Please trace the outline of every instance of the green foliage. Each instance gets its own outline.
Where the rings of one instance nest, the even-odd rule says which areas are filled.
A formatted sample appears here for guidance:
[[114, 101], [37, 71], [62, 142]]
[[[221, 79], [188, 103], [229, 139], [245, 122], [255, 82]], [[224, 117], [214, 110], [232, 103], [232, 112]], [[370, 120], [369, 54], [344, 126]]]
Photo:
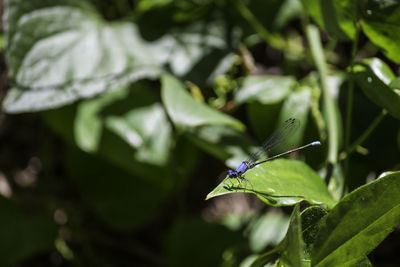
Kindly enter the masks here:
[[[10, 87], [2, 102], [6, 122], [0, 121], [1, 158], [0, 163], [0, 193], [6, 195], [4, 184], [11, 187], [10, 200], [0, 196], [1, 229], [0, 266], [44, 266], [49, 257], [52, 265], [91, 266], [369, 266], [380, 262], [373, 257], [375, 250], [400, 222], [400, 182], [399, 161], [400, 79], [396, 63], [400, 63], [400, 5], [397, 1], [303, 0], [268, 1], [210, 0], [107, 1], [101, 0], [8, 0], [5, 4], [5, 54]], [[320, 140], [322, 145], [297, 152], [288, 159], [277, 159], [255, 166], [236, 179], [225, 175], [216, 180], [224, 165], [234, 170], [278, 127], [291, 116], [301, 121], [299, 129], [286, 141], [289, 148]], [[32, 157], [39, 158], [40, 167], [21, 167]], [[7, 115], [29, 112], [40, 118], [24, 128], [30, 115]], [[259, 208], [249, 211], [247, 199], [257, 199]], [[59, 220], [60, 209], [67, 219]], [[294, 206], [289, 220], [288, 206]]]
[[182, 84], [176, 79], [168, 75], [162, 76], [162, 86], [161, 93], [163, 102], [170, 117], [174, 124], [178, 129], [193, 128], [208, 125], [223, 125], [230, 126], [239, 130], [244, 130], [244, 125], [238, 121], [222, 113], [216, 111], [204, 104], [196, 102], [194, 98], [190, 94], [186, 92]]
[[316, 266], [333, 266], [337, 265], [350, 266], [356, 263], [363, 258], [383, 240], [398, 224], [400, 218], [399, 199], [399, 182], [400, 172], [394, 172], [385, 174], [375, 181], [359, 188], [343, 198], [328, 215], [320, 227], [319, 232], [314, 243], [314, 248], [312, 252], [312, 264]]

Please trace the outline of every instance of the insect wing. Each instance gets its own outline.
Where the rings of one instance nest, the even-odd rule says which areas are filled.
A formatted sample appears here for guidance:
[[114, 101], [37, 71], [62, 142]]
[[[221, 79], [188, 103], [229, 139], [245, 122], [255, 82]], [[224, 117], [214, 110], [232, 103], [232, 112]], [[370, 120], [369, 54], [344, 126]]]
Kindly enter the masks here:
[[251, 163], [255, 162], [262, 157], [266, 157], [268, 153], [272, 151], [282, 145], [284, 145], [295, 132], [299, 128], [300, 124], [299, 120], [293, 118], [289, 118], [272, 134], [254, 154], [252, 154], [246, 162]]

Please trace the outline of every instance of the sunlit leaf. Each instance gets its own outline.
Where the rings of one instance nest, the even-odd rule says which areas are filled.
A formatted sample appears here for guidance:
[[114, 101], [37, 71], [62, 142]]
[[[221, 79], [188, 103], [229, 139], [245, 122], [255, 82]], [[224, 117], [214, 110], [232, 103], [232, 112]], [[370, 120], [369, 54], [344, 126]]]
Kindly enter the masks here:
[[8, 93], [3, 106], [7, 112], [19, 112], [40, 110], [57, 107], [81, 98], [91, 97], [106, 90], [114, 89], [143, 77], [156, 77], [161, 72], [158, 68], [160, 60], [141, 37], [137, 28], [133, 23], [119, 22], [109, 23], [104, 21], [93, 7], [86, 1], [64, 0], [55, 2], [43, 1], [36, 1], [10, 0], [7, 7], [8, 13], [6, 21], [8, 25], [7, 38], [7, 57], [11, 79], [14, 80], [14, 86]]
[[344, 197], [326, 217], [326, 220], [321, 224], [320, 229], [315, 241], [312, 256], [312, 264], [316, 266], [340, 266], [353, 264], [363, 258], [379, 244], [398, 224], [400, 220], [400, 172], [393, 172], [357, 189]]
[[256, 166], [245, 173], [245, 177], [249, 182], [243, 181], [239, 184], [235, 179], [227, 178], [222, 182], [211, 192], [207, 195], [207, 199], [226, 194], [238, 192], [251, 193], [255, 194], [259, 199], [272, 206], [280, 206], [293, 205], [304, 200], [314, 204], [323, 204], [330, 208], [335, 204], [324, 182], [315, 172], [302, 162], [298, 161], [283, 159], [279, 159]]
[[172, 142], [172, 131], [171, 126], [168, 121], [164, 109], [160, 103], [154, 103], [152, 105], [133, 109], [122, 116], [111, 116], [107, 118], [106, 125], [124, 140], [131, 146], [137, 149], [135, 156], [137, 160], [149, 163], [162, 165], [165, 164], [169, 156], [169, 152]]
[[[13, 87], [8, 93], [3, 105], [4, 110], [11, 113], [42, 110], [61, 106], [83, 98], [89, 98], [101, 93], [122, 87], [142, 78], [157, 78], [163, 72], [162, 68], [167, 64], [175, 75], [186, 76], [195, 81], [206, 80], [211, 73], [210, 65], [215, 65], [228, 53], [226, 41], [226, 26], [222, 20], [212, 19], [194, 22], [188, 25], [170, 25], [166, 22], [161, 34], [151, 41], [145, 40], [143, 36], [146, 31], [142, 26], [127, 21], [109, 22], [104, 20], [89, 0], [62, 0], [58, 2], [11, 0], [6, 2], [8, 14], [6, 21], [8, 26], [6, 55]], [[190, 72], [195, 65], [196, 71]]]
[[169, 156], [169, 152], [172, 142], [172, 129], [161, 103], [156, 101], [157, 97], [153, 94], [148, 86], [144, 83], [136, 83], [130, 88], [123, 88], [105, 94], [100, 97], [85, 101], [78, 105], [74, 129], [76, 142], [81, 149], [88, 152], [97, 152], [102, 132], [104, 127], [113, 132], [117, 135], [136, 151], [134, 155], [136, 160], [152, 164], [159, 165], [165, 164]]
[[[68, 106], [58, 109], [44, 112], [46, 122], [53, 130], [67, 141], [75, 144], [84, 151], [101, 157], [113, 165], [123, 169], [131, 174], [165, 189], [174, 185], [174, 176], [164, 168], [171, 167], [165, 164], [170, 158], [171, 148], [173, 143], [172, 134], [172, 129], [161, 103], [157, 101], [157, 95], [147, 87], [145, 83], [135, 83], [132, 87], [110, 92], [99, 97], [81, 102], [76, 105]], [[153, 124], [148, 121], [157, 122], [157, 127]], [[158, 179], [161, 174], [165, 179]], [[153, 120], [148, 120], [150, 115]]]

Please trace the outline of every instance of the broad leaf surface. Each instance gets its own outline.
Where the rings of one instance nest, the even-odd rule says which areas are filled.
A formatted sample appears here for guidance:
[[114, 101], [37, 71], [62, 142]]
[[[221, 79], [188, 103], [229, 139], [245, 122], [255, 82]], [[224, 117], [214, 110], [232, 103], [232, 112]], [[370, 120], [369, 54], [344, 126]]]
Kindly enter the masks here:
[[9, 0], [8, 5], [8, 15], [6, 21], [8, 26], [7, 59], [9, 64], [10, 75], [15, 84], [5, 99], [4, 108], [9, 112], [35, 111], [59, 106], [73, 101], [80, 98], [86, 98], [107, 90], [113, 89], [144, 77], [155, 77], [159, 75], [159, 60], [140, 36], [137, 28], [133, 23], [119, 22], [111, 23], [105, 22], [91, 5], [86, 1], [79, 2], [74, 0], [50, 1], [37, 1]]
[[394, 90], [390, 86], [391, 81], [393, 80], [395, 76], [390, 69], [384, 62], [377, 58], [364, 59], [361, 63], [360, 63], [355, 66], [355, 77], [358, 84], [369, 99], [376, 104], [381, 107], [387, 109], [390, 114], [395, 118], [400, 119], [400, 95]]
[[170, 118], [177, 127], [182, 129], [202, 126], [207, 125], [223, 125], [235, 128], [239, 130], [243, 130], [245, 126], [240, 122], [232, 117], [215, 110], [203, 103], [197, 102], [185, 89], [180, 81], [170, 75], [162, 75], [162, 99]]
[[370, 252], [399, 224], [400, 218], [400, 172], [392, 172], [372, 182], [357, 189], [343, 198], [326, 217], [326, 220], [321, 224], [320, 229], [315, 241], [312, 253], [312, 264], [315, 266], [348, 266], [355, 263], [363, 258]]
[[[144, 26], [126, 21], [115, 21], [111, 22], [104, 20], [89, 0], [32, 1], [10, 0], [7, 4], [7, 45], [6, 54], [13, 87], [8, 93], [3, 106], [6, 111], [12, 113], [42, 110], [61, 106], [83, 98], [88, 98], [100, 93], [121, 87], [143, 78], [158, 78], [167, 63], [176, 75], [186, 75], [192, 80], [205, 80], [211, 73], [209, 65], [216, 65], [227, 54], [226, 35], [226, 25], [220, 20], [214, 18], [185, 25], [171, 25], [164, 23], [160, 34], [150, 41], [144, 39], [143, 34], [148, 32]], [[191, 72], [195, 65], [198, 71]]]
[[238, 192], [252, 193], [267, 204], [273, 206], [280, 206], [293, 205], [304, 200], [314, 204], [323, 204], [330, 208], [336, 203], [330, 195], [326, 186], [322, 179], [310, 168], [302, 162], [293, 160], [282, 159], [278, 159], [257, 166], [249, 170], [245, 173], [245, 177], [249, 182], [244, 181], [239, 184], [237, 180], [226, 177], [213, 191], [208, 194], [206, 199], [226, 194]]

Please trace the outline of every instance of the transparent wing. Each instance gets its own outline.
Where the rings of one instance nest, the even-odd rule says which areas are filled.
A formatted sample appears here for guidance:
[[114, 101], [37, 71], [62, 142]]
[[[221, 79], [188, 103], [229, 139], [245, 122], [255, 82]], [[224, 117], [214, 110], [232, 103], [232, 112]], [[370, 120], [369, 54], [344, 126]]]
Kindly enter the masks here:
[[256, 152], [250, 156], [246, 162], [250, 163], [254, 163], [269, 152], [273, 150], [286, 143], [290, 136], [292, 136], [299, 127], [300, 123], [298, 119], [293, 118], [289, 118], [270, 136]]

